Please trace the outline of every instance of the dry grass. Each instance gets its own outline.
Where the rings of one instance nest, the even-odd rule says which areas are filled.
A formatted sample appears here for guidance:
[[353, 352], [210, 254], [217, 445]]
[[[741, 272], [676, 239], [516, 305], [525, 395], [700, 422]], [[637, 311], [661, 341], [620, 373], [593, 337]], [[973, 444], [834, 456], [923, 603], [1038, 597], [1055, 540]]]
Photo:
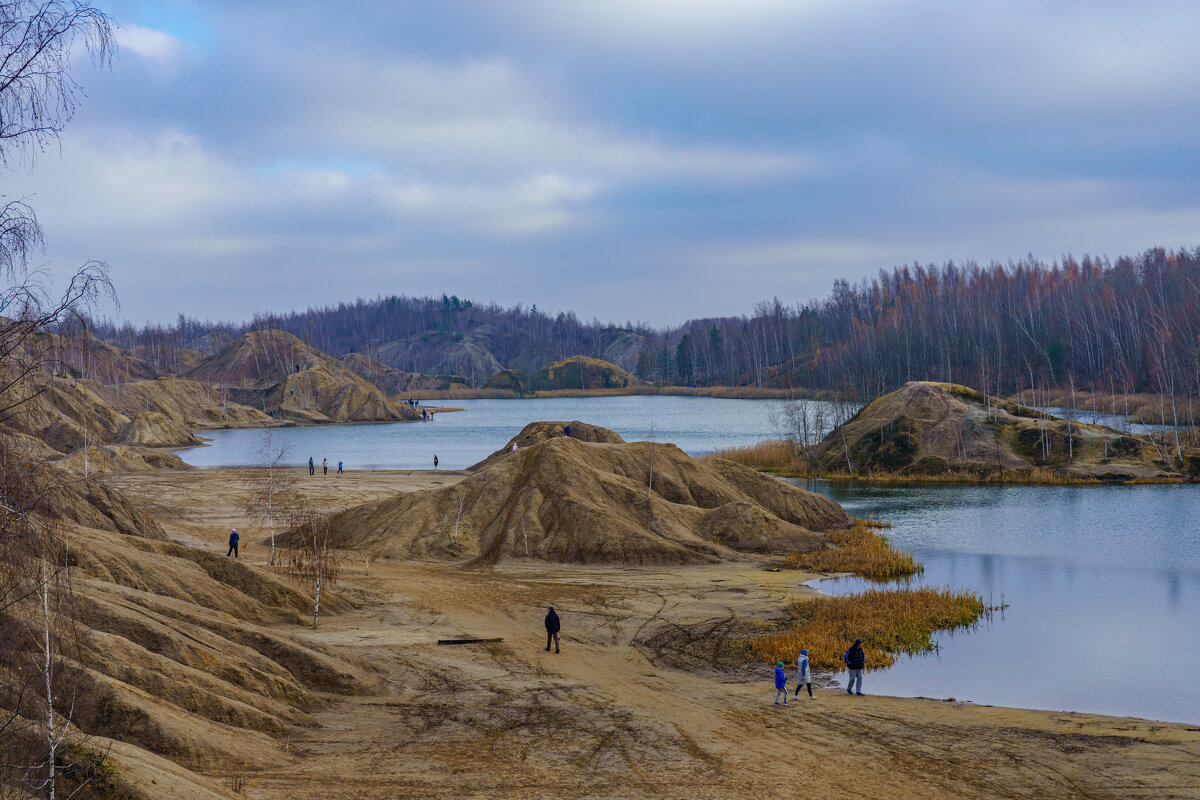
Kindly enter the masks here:
[[843, 668], [842, 655], [856, 638], [863, 638], [867, 669], [877, 669], [893, 665], [897, 653], [916, 654], [934, 649], [933, 632], [973, 626], [986, 611], [984, 602], [973, 593], [929, 588], [894, 590], [871, 590], [851, 596], [822, 596], [792, 604], [788, 609], [793, 622], [789, 628], [779, 633], [756, 637], [748, 643], [752, 656], [770, 662], [794, 663], [802, 648], [807, 648], [814, 669], [839, 669]]
[[789, 439], [772, 439], [745, 446], [729, 448], [716, 451], [711, 456], [732, 461], [758, 470], [785, 473], [792, 471], [795, 466], [795, 447]]
[[896, 550], [885, 536], [875, 532], [871, 529], [888, 525], [880, 521], [859, 519], [848, 529], [830, 532], [826, 536], [827, 541], [835, 546], [809, 553], [794, 553], [785, 557], [784, 562], [789, 566], [820, 572], [841, 573], [849, 572], [874, 580], [889, 580], [906, 577], [923, 572], [923, 565], [915, 560], [910, 553]]

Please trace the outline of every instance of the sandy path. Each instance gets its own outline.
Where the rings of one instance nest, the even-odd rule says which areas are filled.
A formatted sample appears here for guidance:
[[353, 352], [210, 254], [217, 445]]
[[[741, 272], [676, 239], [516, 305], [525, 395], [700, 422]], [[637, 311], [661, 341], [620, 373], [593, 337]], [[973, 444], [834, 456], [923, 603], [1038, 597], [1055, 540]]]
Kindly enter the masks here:
[[[247, 796], [260, 798], [523, 797], [533, 798], [642, 797], [679, 798], [719, 797], [890, 798], [924, 797], [1099, 798], [1200, 797], [1200, 731], [1196, 727], [1076, 714], [993, 708], [933, 700], [847, 696], [840, 690], [818, 690], [818, 699], [775, 709], [768, 669], [754, 682], [727, 671], [671, 669], [634, 644], [666, 626], [777, 616], [788, 600], [806, 592], [799, 572], [767, 572], [754, 563], [683, 569], [631, 569], [506, 562], [495, 568], [467, 569], [438, 563], [372, 562], [368, 573], [355, 561], [345, 579], [346, 590], [371, 600], [362, 610], [324, 620], [320, 631], [286, 631], [353, 655], [384, 675], [388, 692], [358, 697], [328, 696], [328, 707], [314, 714], [319, 726], [296, 730], [278, 771], [261, 771]], [[131, 475], [110, 480], [170, 511], [170, 535], [221, 547], [237, 508], [227, 499], [239, 481], [236, 470]], [[454, 473], [358, 473], [355, 483], [309, 481], [305, 491], [335, 507], [460, 478]], [[542, 619], [546, 602], [556, 603], [564, 621], [562, 654], [545, 653]], [[438, 637], [504, 637], [498, 645], [437, 646]]]

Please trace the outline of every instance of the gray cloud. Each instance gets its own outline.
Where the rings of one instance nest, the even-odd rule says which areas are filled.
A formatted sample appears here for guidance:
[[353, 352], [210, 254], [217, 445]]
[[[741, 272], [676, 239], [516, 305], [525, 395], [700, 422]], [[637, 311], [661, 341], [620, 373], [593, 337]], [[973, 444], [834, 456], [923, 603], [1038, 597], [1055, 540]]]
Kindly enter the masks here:
[[1136, 251], [1152, 245], [1194, 246], [1200, 238], [1197, 84], [1200, 80], [1200, 11], [1185, 3], [909, 3], [754, 0], [470, 3], [139, 3], [113, 0], [112, 10], [123, 23], [121, 60], [108, 75], [79, 69], [90, 96], [57, 152], [41, 157], [36, 171], [5, 174], [5, 195], [33, 195], [51, 241], [48, 256], [60, 271], [91, 257], [112, 262], [126, 318], [165, 320], [179, 312], [222, 319], [391, 292], [438, 293], [575, 310], [583, 317], [672, 323], [693, 316], [739, 313], [775, 294], [791, 304], [824, 294], [835, 277], [856, 278], [897, 263]]

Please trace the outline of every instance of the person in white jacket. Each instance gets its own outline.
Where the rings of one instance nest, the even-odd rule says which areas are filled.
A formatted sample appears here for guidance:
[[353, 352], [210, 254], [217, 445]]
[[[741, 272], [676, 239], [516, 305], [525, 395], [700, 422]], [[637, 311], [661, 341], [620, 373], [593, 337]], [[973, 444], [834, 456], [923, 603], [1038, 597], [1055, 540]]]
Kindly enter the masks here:
[[800, 655], [797, 660], [798, 680], [794, 696], [798, 697], [802, 686], [807, 686], [808, 695], [810, 699], [814, 698], [811, 682], [811, 668], [807, 649], [802, 649]]

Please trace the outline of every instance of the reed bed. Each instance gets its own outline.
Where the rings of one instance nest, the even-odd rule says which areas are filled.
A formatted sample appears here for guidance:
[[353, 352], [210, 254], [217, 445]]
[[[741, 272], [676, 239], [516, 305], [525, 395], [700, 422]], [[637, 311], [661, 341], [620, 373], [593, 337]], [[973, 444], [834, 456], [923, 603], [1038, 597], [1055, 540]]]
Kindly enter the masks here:
[[745, 446], [728, 448], [715, 451], [711, 457], [726, 459], [761, 471], [790, 472], [795, 466], [795, 447], [791, 440], [782, 438], [768, 440]]
[[819, 572], [848, 572], [878, 581], [893, 580], [919, 574], [924, 568], [910, 553], [896, 550], [887, 538], [872, 529], [887, 524], [877, 521], [867, 521], [858, 519], [848, 528], [827, 534], [826, 541], [836, 546], [809, 553], [793, 553], [785, 556], [784, 563], [789, 566]]
[[983, 600], [973, 593], [925, 587], [920, 589], [872, 590], [849, 596], [820, 596], [792, 604], [788, 609], [792, 622], [785, 631], [752, 638], [747, 645], [752, 656], [763, 661], [793, 663], [802, 648], [807, 648], [813, 668], [839, 670], [843, 668], [842, 655], [856, 638], [863, 638], [867, 670], [883, 668], [893, 664], [898, 653], [918, 654], [937, 647], [931, 636], [936, 632], [973, 626], [988, 611]]

